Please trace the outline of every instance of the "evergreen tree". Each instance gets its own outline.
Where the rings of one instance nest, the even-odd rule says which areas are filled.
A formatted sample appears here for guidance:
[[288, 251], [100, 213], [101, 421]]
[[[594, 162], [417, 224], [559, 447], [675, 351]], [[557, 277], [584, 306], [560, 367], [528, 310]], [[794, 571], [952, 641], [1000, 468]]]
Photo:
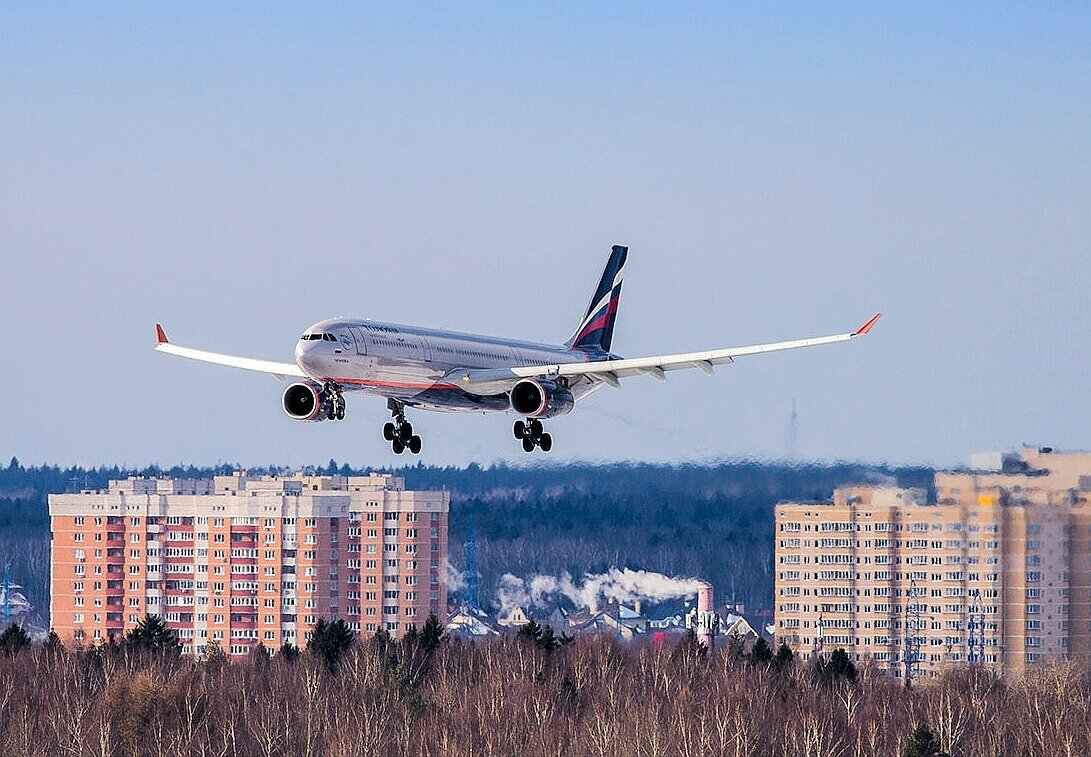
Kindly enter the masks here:
[[935, 737], [928, 726], [922, 723], [918, 725], [906, 739], [902, 746], [901, 757], [948, 757], [942, 752], [940, 743]]
[[532, 619], [518, 629], [517, 638], [532, 643], [537, 647], [546, 651], [550, 652], [559, 647], [569, 644], [574, 639], [564, 634], [557, 636], [550, 625], [542, 626]]
[[831, 683], [838, 678], [844, 678], [851, 682], [856, 681], [856, 668], [843, 648], [838, 648], [833, 651], [828, 659], [820, 661], [817, 668], [823, 679]]
[[428, 652], [433, 652], [445, 638], [445, 630], [435, 613], [431, 613], [426, 621], [421, 633], [421, 643], [423, 648]]
[[58, 635], [55, 630], [51, 629], [43, 646], [45, 650], [53, 652], [64, 652], [64, 647]]
[[200, 663], [207, 669], [213, 672], [218, 671], [229, 663], [229, 659], [227, 654], [216, 640], [212, 640], [205, 648], [200, 658]]
[[287, 662], [290, 663], [294, 662], [299, 656], [299, 648], [289, 642], [285, 642], [279, 650], [277, 654]]
[[176, 656], [181, 654], [181, 646], [173, 632], [169, 629], [160, 617], [152, 614], [147, 614], [139, 624], [127, 633], [124, 640], [127, 645], [133, 648], [159, 652], [165, 652]]
[[257, 670], [264, 670], [268, 664], [270, 659], [270, 651], [259, 641], [256, 645], [252, 647], [248, 656], [250, 662]]
[[748, 659], [752, 665], [768, 665], [773, 659], [773, 653], [765, 639], [759, 636], [752, 646], [748, 655]]
[[9, 657], [13, 657], [31, 644], [30, 637], [23, 628], [13, 621], [7, 627], [0, 635], [0, 652]]
[[787, 669], [793, 664], [795, 659], [794, 654], [784, 641], [778, 648], [773, 659], [773, 666], [774, 670], [779, 671]]
[[323, 660], [328, 670], [333, 671], [339, 661], [351, 646], [354, 640], [354, 634], [342, 618], [329, 623], [325, 618], [320, 618], [313, 629], [311, 637], [307, 644], [307, 651]]
[[744, 652], [745, 644], [743, 638], [739, 635], [737, 631], [733, 631], [727, 638], [726, 654], [728, 658], [737, 660], [745, 656]]
[[543, 632], [541, 627], [534, 619], [530, 619], [520, 627], [516, 635], [517, 639], [531, 642], [537, 645]]

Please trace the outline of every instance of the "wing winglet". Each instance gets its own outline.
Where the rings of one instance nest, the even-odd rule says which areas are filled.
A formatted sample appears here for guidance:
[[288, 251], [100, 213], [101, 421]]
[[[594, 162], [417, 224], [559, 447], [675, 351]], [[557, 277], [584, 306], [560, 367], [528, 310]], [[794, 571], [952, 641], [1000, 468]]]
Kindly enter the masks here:
[[169, 343], [169, 341], [162, 326], [158, 323], [156, 324], [157, 340], [157, 344], [165, 344]]
[[880, 318], [882, 314], [881, 312], [876, 314], [857, 330], [851, 336], [857, 336], [866, 335]]

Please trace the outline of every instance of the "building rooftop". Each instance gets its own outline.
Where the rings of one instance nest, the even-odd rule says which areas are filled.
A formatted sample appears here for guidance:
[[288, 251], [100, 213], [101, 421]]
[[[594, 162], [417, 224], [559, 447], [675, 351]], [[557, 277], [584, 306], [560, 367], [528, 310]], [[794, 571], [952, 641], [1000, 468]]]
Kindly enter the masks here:
[[405, 491], [404, 477], [383, 473], [372, 472], [365, 476], [317, 475], [300, 472], [284, 475], [251, 475], [242, 470], [231, 474], [215, 476], [211, 478], [186, 478], [130, 476], [124, 479], [110, 480], [105, 490], [83, 489], [80, 494], [178, 494], [201, 495], [246, 492], [275, 493], [300, 493], [304, 491], [351, 491], [374, 490]]

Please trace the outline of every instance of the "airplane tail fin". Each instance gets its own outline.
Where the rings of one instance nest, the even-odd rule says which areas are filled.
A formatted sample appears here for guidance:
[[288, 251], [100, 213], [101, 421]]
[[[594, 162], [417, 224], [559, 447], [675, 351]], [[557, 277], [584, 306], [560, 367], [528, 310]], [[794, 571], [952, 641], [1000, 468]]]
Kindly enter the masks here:
[[565, 343], [569, 348], [610, 351], [615, 320], [622, 287], [624, 270], [628, 247], [614, 245], [599, 283], [585, 314], [571, 338]]

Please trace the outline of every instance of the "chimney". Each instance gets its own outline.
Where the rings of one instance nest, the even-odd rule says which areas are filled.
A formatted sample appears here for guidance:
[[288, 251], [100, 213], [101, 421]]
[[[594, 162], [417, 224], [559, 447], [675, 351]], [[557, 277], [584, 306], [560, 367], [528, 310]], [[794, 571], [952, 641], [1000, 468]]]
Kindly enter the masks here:
[[642, 615], [641, 609], [642, 609], [641, 601], [637, 599], [634, 603], [634, 611], [638, 616]]
[[697, 596], [697, 632], [698, 640], [708, 648], [712, 647], [712, 640], [714, 608], [713, 586], [708, 583], [702, 582], [698, 589]]

